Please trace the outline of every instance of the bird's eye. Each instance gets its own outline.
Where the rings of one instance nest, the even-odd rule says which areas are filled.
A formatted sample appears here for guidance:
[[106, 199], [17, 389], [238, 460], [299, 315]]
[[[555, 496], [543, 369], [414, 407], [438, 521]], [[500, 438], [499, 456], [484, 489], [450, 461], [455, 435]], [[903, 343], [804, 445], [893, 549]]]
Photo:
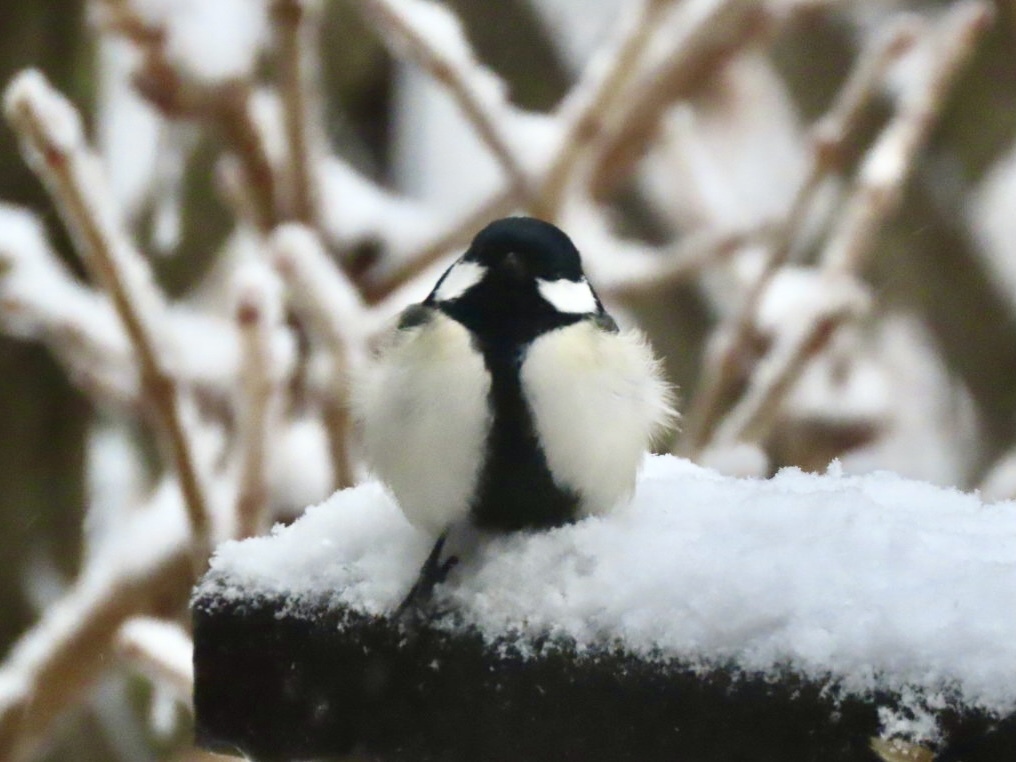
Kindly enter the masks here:
[[504, 273], [517, 280], [522, 280], [527, 273], [528, 269], [524, 257], [518, 253], [513, 251], [507, 253], [501, 261], [500, 266]]
[[591, 289], [585, 279], [574, 281], [564, 279], [550, 280], [538, 279], [537, 283], [541, 297], [554, 307], [558, 312], [570, 314], [584, 314], [596, 312], [598, 307], [596, 299]]

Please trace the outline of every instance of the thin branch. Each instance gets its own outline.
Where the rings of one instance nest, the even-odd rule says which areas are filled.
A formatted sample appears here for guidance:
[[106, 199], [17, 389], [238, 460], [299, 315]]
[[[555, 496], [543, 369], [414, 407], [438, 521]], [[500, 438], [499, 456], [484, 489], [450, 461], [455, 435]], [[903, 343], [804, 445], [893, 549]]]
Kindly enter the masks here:
[[[233, 755], [222, 755], [200, 749], [194, 748], [185, 751], [172, 758], [172, 762], [236, 762], [237, 757]], [[356, 757], [344, 761], [347, 762], [359, 762]]]
[[5, 114], [21, 140], [26, 159], [45, 184], [53, 198], [85, 264], [109, 294], [133, 346], [146, 399], [153, 405], [160, 431], [169, 446], [185, 500], [185, 506], [194, 541], [195, 572], [203, 567], [210, 549], [208, 504], [194, 457], [192, 444], [181, 413], [180, 400], [175, 380], [163, 363], [158, 326], [165, 317], [165, 304], [152, 279], [146, 260], [136, 251], [109, 200], [98, 157], [84, 143], [79, 116], [70, 103], [54, 90], [40, 73], [32, 69], [19, 74], [5, 91]]
[[219, 92], [214, 98], [215, 107], [210, 109], [207, 113], [220, 130], [229, 146], [239, 159], [258, 229], [263, 234], [270, 232], [282, 219], [279, 209], [279, 180], [276, 166], [270, 157], [263, 129], [254, 116], [254, 93], [251, 85], [240, 80], [218, 87]]
[[665, 111], [674, 102], [688, 97], [702, 88], [713, 73], [767, 29], [770, 18], [765, 6], [751, 0], [716, 0], [691, 20], [681, 13], [682, 35], [669, 54], [651, 70], [637, 80], [624, 99], [622, 111], [613, 117], [597, 142], [590, 180], [593, 196], [602, 197], [629, 168], [651, 140]]
[[646, 293], [664, 290], [697, 276], [705, 269], [720, 264], [748, 245], [765, 241], [772, 235], [772, 225], [764, 225], [756, 228], [728, 231], [707, 230], [687, 235], [674, 245], [656, 253], [650, 266], [641, 268], [625, 267], [618, 262], [618, 274], [611, 276], [599, 276], [596, 281], [599, 291], [617, 300], [626, 300]]
[[436, 262], [457, 248], [464, 247], [479, 230], [491, 220], [505, 215], [518, 208], [517, 194], [509, 188], [499, 190], [469, 210], [460, 218], [445, 228], [436, 236], [422, 245], [419, 249], [400, 259], [396, 265], [383, 270], [379, 268], [369, 271], [359, 284], [364, 299], [370, 304], [376, 304], [410, 281]]
[[16, 338], [30, 338], [45, 343], [64, 366], [69, 377], [94, 399], [119, 407], [136, 405], [139, 395], [130, 346], [119, 319], [105, 296], [80, 283], [55, 255], [36, 216], [26, 210], [0, 204], [0, 315], [3, 331]]
[[240, 79], [211, 83], [188, 77], [169, 60], [165, 50], [166, 36], [163, 29], [148, 24], [125, 0], [99, 0], [97, 7], [104, 12], [99, 21], [102, 27], [131, 41], [143, 54], [143, 62], [133, 77], [133, 83], [142, 96], [169, 118], [207, 120], [216, 126], [241, 163], [258, 230], [266, 235], [279, 220], [279, 182], [276, 168], [270, 156], [262, 130], [253, 112], [254, 91], [250, 82]]
[[763, 442], [778, 417], [784, 399], [812, 358], [824, 348], [839, 326], [847, 320], [861, 315], [867, 304], [863, 289], [851, 279], [846, 279], [842, 286], [828, 289], [829, 298], [822, 309], [809, 316], [804, 325], [780, 333], [764, 359], [756, 365], [744, 395], [717, 427], [715, 437], [716, 442]]
[[241, 161], [235, 154], [227, 153], [220, 157], [215, 166], [215, 180], [217, 193], [231, 211], [239, 227], [247, 227], [263, 235], [269, 232], [265, 227], [266, 221], [261, 214], [262, 204], [251, 190]]
[[902, 16], [869, 40], [858, 55], [857, 62], [830, 108], [812, 127], [809, 143], [810, 149], [804, 180], [798, 188], [787, 214], [766, 251], [759, 274], [750, 287], [741, 306], [720, 331], [725, 339], [715, 354], [704, 362], [697, 392], [686, 417], [682, 446], [687, 453], [694, 455], [707, 445], [722, 415], [724, 402], [728, 400], [741, 380], [744, 359], [752, 355], [751, 347], [757, 343], [757, 315], [760, 303], [775, 274], [789, 259], [793, 245], [799, 236], [817, 192], [829, 175], [841, 168], [844, 146], [854, 138], [862, 115], [878, 91], [888, 67], [916, 41], [917, 25], [913, 16]]
[[244, 371], [239, 391], [237, 436], [241, 453], [240, 484], [236, 506], [236, 537], [245, 538], [263, 533], [268, 527], [267, 454], [271, 433], [279, 411], [281, 384], [277, 373], [278, 363], [273, 356], [272, 333], [280, 325], [283, 312], [280, 295], [263, 276], [242, 283], [235, 314], [241, 335]]
[[[830, 281], [853, 280], [873, 246], [877, 233], [885, 219], [898, 207], [906, 181], [959, 72], [970, 56], [980, 35], [993, 18], [991, 6], [979, 0], [968, 0], [952, 7], [938, 24], [933, 36], [936, 52], [928, 75], [902, 95], [896, 114], [869, 150], [862, 164], [845, 213], [829, 238], [821, 259], [823, 275]], [[815, 316], [768, 373], [754, 375], [748, 389], [723, 426], [724, 440], [762, 441], [768, 436], [787, 393], [813, 358], [825, 347], [839, 325], [857, 312], [851, 309], [842, 309]]]
[[552, 159], [543, 177], [533, 210], [535, 215], [550, 220], [556, 219], [564, 199], [566, 187], [573, 175], [575, 167], [605, 129], [604, 121], [616, 106], [641, 63], [648, 43], [663, 12], [675, 4], [676, 0], [641, 0], [626, 20], [620, 40], [604, 67], [593, 65], [587, 67], [580, 82], [575, 85], [560, 109], [558, 119], [563, 121], [560, 149]]
[[[29, 337], [47, 346], [64, 369], [70, 381], [95, 402], [133, 410], [140, 401], [137, 379], [130, 353], [111, 349], [106, 335], [94, 330], [92, 321], [80, 321], [66, 312], [42, 310], [39, 304], [27, 301], [15, 294], [5, 294], [0, 297], [0, 317], [6, 325], [4, 332], [17, 338]], [[31, 326], [27, 331], [22, 328], [10, 329], [8, 325]], [[100, 302], [105, 307], [109, 306], [107, 302]]]
[[994, 18], [993, 6], [981, 0], [966, 0], [950, 7], [934, 32], [935, 53], [922, 80], [902, 94], [896, 115], [879, 136], [862, 163], [856, 189], [844, 215], [832, 233], [821, 260], [824, 268], [833, 271], [856, 272], [867, 254], [882, 223], [898, 206], [917, 156], [924, 146], [957, 77], [972, 53], [980, 36]]
[[311, 118], [316, 102], [312, 72], [320, 14], [318, 3], [305, 0], [273, 0], [271, 11], [276, 30], [283, 115], [289, 158], [287, 171], [291, 219], [313, 227], [319, 227], [319, 191], [314, 162], [314, 138]]
[[446, 8], [429, 0], [356, 0], [362, 11], [378, 30], [394, 53], [402, 52], [445, 87], [481, 140], [491, 152], [507, 176], [509, 187], [517, 197], [525, 198], [528, 193], [528, 181], [524, 167], [507, 137], [504, 122], [512, 116], [512, 107], [505, 101], [503, 84], [499, 78], [479, 63], [464, 36], [458, 18]]

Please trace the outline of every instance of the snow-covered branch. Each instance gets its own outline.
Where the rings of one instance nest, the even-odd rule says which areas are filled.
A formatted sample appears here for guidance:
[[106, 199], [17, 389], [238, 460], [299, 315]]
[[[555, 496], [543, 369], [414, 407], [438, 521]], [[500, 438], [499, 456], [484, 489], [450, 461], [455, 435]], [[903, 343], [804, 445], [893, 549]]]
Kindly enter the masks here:
[[758, 340], [758, 311], [762, 298], [776, 273], [788, 260], [806, 222], [817, 192], [826, 178], [839, 167], [844, 145], [853, 138], [863, 113], [883, 82], [887, 67], [914, 43], [916, 20], [904, 16], [877, 32], [859, 53], [857, 63], [828, 110], [811, 129], [808, 166], [784, 219], [766, 248], [759, 274], [749, 286], [741, 306], [718, 331], [722, 339], [714, 354], [703, 364], [698, 391], [686, 420], [684, 447], [689, 452], [697, 452], [707, 445], [722, 414], [722, 406], [730, 397], [742, 376], [741, 368]]
[[71, 590], [45, 613], [42, 619], [17, 642], [0, 667], [0, 758], [14, 762], [30, 759], [62, 713], [72, 707], [111, 664], [115, 643], [123, 624], [136, 615], [174, 613], [185, 602], [193, 579], [192, 548], [182, 521], [183, 505], [178, 491], [171, 485], [163, 485], [128, 525], [123, 527], [116, 543], [84, 570]]
[[[992, 17], [989, 5], [976, 0], [961, 3], [947, 13], [934, 33], [935, 64], [925, 80], [903, 94], [896, 114], [869, 150], [862, 163], [850, 199], [821, 256], [821, 267], [824, 278], [848, 283], [857, 275], [882, 223], [898, 204], [904, 183], [958, 73], [971, 54], [974, 43]], [[762, 441], [774, 424], [781, 402], [808, 362], [824, 348], [839, 325], [859, 312], [854, 308], [839, 309], [831, 298], [828, 313], [810, 316], [802, 332], [778, 350], [774, 349], [766, 361], [774, 366], [754, 374], [741, 401], [729, 414], [717, 437], [727, 440]]]
[[972, 53], [976, 42], [993, 18], [992, 6], [981, 0], [965, 0], [950, 8], [937, 26], [930, 41], [932, 58], [929, 69], [911, 86], [900, 95], [896, 113], [869, 150], [861, 166], [855, 187], [822, 255], [823, 267], [835, 271], [856, 272], [867, 254], [882, 223], [898, 206], [904, 185], [911, 173], [918, 153], [925, 144], [955, 80]]
[[[202, 34], [214, 33], [208, 26], [223, 23], [237, 23], [235, 18], [216, 18], [214, 8], [209, 6], [209, 18], [202, 17], [200, 8], [168, 19], [148, 18], [132, 0], [97, 0], [100, 26], [131, 41], [142, 53], [141, 63], [134, 73], [133, 81], [139, 92], [158, 109], [171, 118], [204, 119], [215, 125], [240, 161], [253, 216], [259, 229], [266, 234], [280, 219], [280, 178], [267, 144], [268, 139], [255, 111], [255, 92], [249, 77], [257, 41], [247, 41], [257, 33], [240, 31], [241, 50], [217, 50], [213, 44], [200, 52], [193, 47], [202, 44]], [[180, 22], [173, 28], [168, 23], [175, 18]], [[228, 3], [223, 10], [228, 16]]]
[[749, 0], [710, 0], [684, 4], [673, 21], [671, 33], [677, 37], [667, 54], [639, 78], [621, 102], [622, 109], [597, 138], [595, 165], [591, 177], [591, 186], [595, 196], [602, 196], [624, 175], [653, 139], [661, 116], [670, 105], [703, 87], [711, 75], [764, 31], [768, 17], [763, 6]]
[[242, 538], [264, 533], [270, 526], [267, 464], [274, 430], [281, 414], [281, 394], [287, 363], [273, 343], [272, 338], [283, 317], [281, 287], [274, 275], [263, 266], [252, 266], [238, 275], [235, 317], [240, 331], [243, 356], [243, 372], [237, 402], [237, 431], [240, 453], [240, 484], [237, 497], [235, 535]]
[[515, 120], [517, 113], [508, 101], [504, 82], [488, 69], [480, 65], [465, 36], [457, 17], [445, 7], [431, 0], [357, 0], [358, 4], [380, 32], [393, 51], [404, 55], [424, 69], [447, 89], [480, 138], [498, 161], [514, 193], [526, 197], [529, 182], [525, 169], [507, 133], [508, 125]]
[[632, 5], [621, 25], [622, 31], [619, 40], [607, 55], [590, 63], [559, 109], [558, 119], [561, 124], [560, 148], [545, 171], [534, 212], [545, 219], [556, 219], [566, 192], [566, 186], [573, 178], [576, 167], [606, 129], [606, 121], [628, 90], [627, 85], [636, 74], [662, 15], [674, 4], [674, 0], [642, 0]]
[[275, 24], [280, 72], [280, 86], [288, 159], [286, 175], [292, 219], [316, 227], [320, 218], [320, 193], [317, 163], [324, 151], [319, 144], [321, 136], [316, 134], [316, 115], [319, 108], [314, 88], [317, 84], [313, 70], [316, 63], [317, 42], [316, 36], [319, 32], [320, 9], [314, 0], [272, 0], [271, 15]]
[[133, 347], [145, 396], [155, 410], [158, 424], [173, 457], [193, 537], [196, 570], [201, 568], [210, 550], [208, 500], [181, 405], [180, 391], [164, 353], [164, 338], [159, 333], [159, 324], [165, 319], [166, 305], [154, 282], [146, 261], [133, 246], [109, 197], [98, 160], [85, 143], [80, 118], [71, 104], [55, 91], [38, 71], [30, 70], [19, 75], [7, 88], [4, 101], [6, 115], [20, 137], [26, 158], [51, 193], [87, 267], [109, 295]]

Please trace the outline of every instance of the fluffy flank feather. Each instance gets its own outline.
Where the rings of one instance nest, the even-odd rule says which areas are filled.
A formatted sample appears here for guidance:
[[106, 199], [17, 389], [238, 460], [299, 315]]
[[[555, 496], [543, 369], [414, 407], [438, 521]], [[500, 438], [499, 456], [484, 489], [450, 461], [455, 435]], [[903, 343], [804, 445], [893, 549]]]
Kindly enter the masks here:
[[533, 343], [522, 365], [522, 380], [535, 417], [537, 429], [551, 471], [561, 486], [577, 491], [583, 499], [579, 510], [585, 514], [605, 513], [632, 494], [637, 469], [645, 452], [676, 420], [672, 390], [662, 377], [659, 364], [641, 333], [632, 330], [613, 334], [599, 330], [592, 322], [585, 321], [540, 337]]

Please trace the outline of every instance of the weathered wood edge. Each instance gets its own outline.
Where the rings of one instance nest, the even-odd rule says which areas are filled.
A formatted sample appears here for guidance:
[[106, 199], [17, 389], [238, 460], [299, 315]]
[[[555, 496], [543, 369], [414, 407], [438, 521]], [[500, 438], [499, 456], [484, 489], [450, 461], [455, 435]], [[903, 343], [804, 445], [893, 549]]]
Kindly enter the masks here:
[[[676, 760], [783, 762], [790, 760], [875, 760], [867, 744], [879, 729], [878, 707], [899, 707], [899, 697], [885, 692], [867, 698], [839, 697], [827, 684], [805, 680], [788, 671], [779, 680], [720, 667], [704, 673], [672, 660], [639, 658], [616, 646], [581, 653], [568, 641], [545, 641], [523, 658], [509, 639], [490, 647], [475, 630], [422, 627], [412, 634], [389, 619], [373, 617], [325, 602], [294, 608], [284, 599], [255, 593], [239, 598], [220, 595], [216, 584], [204, 584], [193, 601], [196, 732], [198, 744], [213, 751], [245, 754], [254, 760], [335, 759], [355, 750], [377, 760], [561, 761]], [[999, 721], [982, 713], [946, 707], [938, 716], [946, 738], [936, 762], [1016, 759], [1016, 716]]]

